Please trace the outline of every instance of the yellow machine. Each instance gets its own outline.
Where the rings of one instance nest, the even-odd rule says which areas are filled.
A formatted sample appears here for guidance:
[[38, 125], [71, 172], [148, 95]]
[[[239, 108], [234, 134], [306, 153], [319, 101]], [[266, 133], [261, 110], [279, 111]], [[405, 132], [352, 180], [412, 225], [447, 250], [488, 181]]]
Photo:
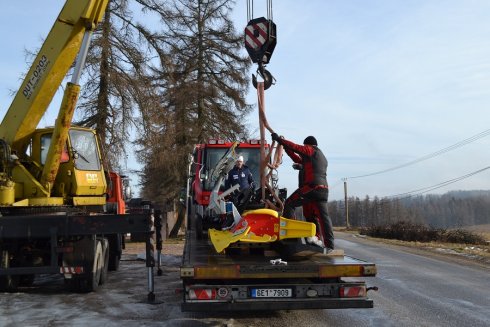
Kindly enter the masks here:
[[[94, 130], [70, 126], [80, 90], [78, 83], [87, 52], [92, 32], [101, 20], [108, 4], [108, 0], [67, 0], [15, 97], [0, 126], [0, 207], [5, 209], [9, 207], [54, 206], [72, 205], [77, 206], [100, 206], [105, 204], [105, 194], [107, 186], [101, 161], [101, 153]], [[54, 127], [42, 129], [35, 129], [46, 111], [56, 91], [76, 58], [77, 60], [71, 82], [67, 84], [56, 122]]]

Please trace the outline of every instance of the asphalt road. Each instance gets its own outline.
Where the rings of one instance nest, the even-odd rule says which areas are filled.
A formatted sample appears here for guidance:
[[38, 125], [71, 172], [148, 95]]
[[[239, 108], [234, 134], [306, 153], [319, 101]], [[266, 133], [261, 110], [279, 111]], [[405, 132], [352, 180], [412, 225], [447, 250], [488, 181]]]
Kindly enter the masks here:
[[143, 262], [137, 260], [134, 254], [125, 255], [119, 271], [110, 275], [109, 283], [93, 294], [72, 294], [65, 291], [60, 277], [45, 276], [36, 281], [34, 287], [15, 293], [0, 293], [0, 326], [120, 326], [295, 326], [350, 326], [490, 326], [490, 294], [489, 269], [461, 262], [420, 254], [402, 247], [390, 246], [354, 237], [350, 234], [336, 233], [337, 247], [343, 248], [348, 255], [376, 263], [378, 268], [378, 277], [366, 279], [369, 286], [379, 286], [379, 292], [370, 291], [369, 295], [374, 301], [374, 309], [314, 310], [212, 314], [180, 313], [180, 302], [178, 268], [181, 257], [173, 255], [164, 256], [163, 276], [157, 276], [155, 281], [157, 304], [146, 304], [146, 269]]

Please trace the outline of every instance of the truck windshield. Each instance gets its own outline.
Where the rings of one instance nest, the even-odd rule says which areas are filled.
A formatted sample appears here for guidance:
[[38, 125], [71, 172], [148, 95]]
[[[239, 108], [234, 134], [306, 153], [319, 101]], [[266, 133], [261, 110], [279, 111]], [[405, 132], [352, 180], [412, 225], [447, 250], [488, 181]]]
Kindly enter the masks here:
[[[251, 172], [255, 182], [257, 189], [260, 185], [260, 176], [259, 172], [260, 154], [260, 148], [237, 148], [236, 150], [237, 154], [243, 156], [244, 160], [244, 165], [248, 166]], [[206, 156], [205, 168], [208, 172], [210, 177], [211, 171], [226, 152], [229, 149], [225, 148], [207, 148], [205, 158]], [[210, 178], [204, 181], [204, 190], [211, 191], [216, 181], [211, 181]], [[224, 189], [224, 181], [220, 188], [222, 192]]]
[[95, 171], [100, 170], [100, 164], [95, 136], [92, 132], [88, 131], [74, 130], [69, 131], [71, 147], [75, 160], [75, 168], [80, 170], [84, 170]]

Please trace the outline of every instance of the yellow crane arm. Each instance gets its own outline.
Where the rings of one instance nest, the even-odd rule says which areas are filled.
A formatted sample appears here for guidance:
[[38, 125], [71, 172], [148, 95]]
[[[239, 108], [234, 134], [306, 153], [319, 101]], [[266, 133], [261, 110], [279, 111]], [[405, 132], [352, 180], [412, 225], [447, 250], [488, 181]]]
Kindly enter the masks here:
[[101, 20], [104, 14], [109, 0], [67, 0], [24, 80], [2, 122], [0, 126], [0, 138], [5, 140], [14, 150], [24, 147], [30, 135], [36, 128], [40, 120], [46, 111], [57, 89], [73, 63], [81, 46], [83, 37], [86, 31], [92, 30]]

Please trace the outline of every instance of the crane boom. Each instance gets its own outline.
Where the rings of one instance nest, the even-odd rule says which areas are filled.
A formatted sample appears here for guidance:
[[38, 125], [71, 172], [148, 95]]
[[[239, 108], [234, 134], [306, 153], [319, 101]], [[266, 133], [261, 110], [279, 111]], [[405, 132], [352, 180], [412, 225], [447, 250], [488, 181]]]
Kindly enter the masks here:
[[[80, 88], [78, 82], [88, 50], [91, 33], [104, 16], [109, 0], [67, 0], [60, 12], [15, 97], [0, 126], [0, 209], [12, 206], [58, 206], [65, 205], [102, 207], [105, 203], [105, 193], [107, 186], [104, 170], [101, 164], [101, 156], [95, 131], [71, 126], [71, 122], [78, 98]], [[77, 58], [71, 83], [67, 83], [62, 101], [54, 127], [37, 129], [38, 124], [45, 113], [59, 86]]]
[[88, 30], [92, 30], [102, 18], [109, 0], [68, 0], [65, 4], [17, 93], [0, 126], [0, 138], [5, 140], [14, 149], [21, 148], [35, 129], [48, 107], [57, 89], [73, 63], [80, 48], [84, 34]]

